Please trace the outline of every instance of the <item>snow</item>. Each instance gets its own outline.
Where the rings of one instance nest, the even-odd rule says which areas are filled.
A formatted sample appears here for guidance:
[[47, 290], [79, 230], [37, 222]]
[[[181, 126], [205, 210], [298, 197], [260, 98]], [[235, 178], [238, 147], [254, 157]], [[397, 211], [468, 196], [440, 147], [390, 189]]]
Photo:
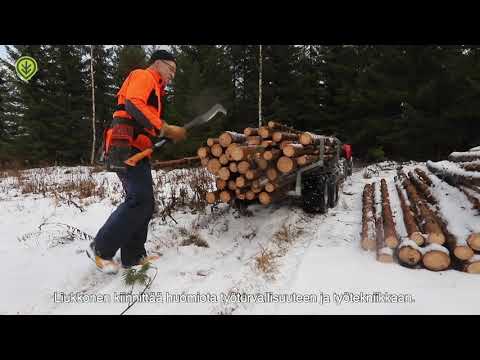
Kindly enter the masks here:
[[[463, 169], [456, 163], [445, 160], [437, 162], [428, 161], [427, 166], [442, 172], [447, 172], [453, 175], [457, 175], [462, 176], [473, 179], [480, 179], [480, 172], [467, 171]], [[480, 157], [480, 152], [479, 155]]]
[[[139, 298], [142, 287], [136, 284], [132, 293], [139, 300], [125, 314], [480, 314], [480, 292], [477, 275], [452, 270], [433, 272], [423, 269], [409, 269], [396, 264], [378, 263], [375, 252], [366, 252], [360, 247], [362, 191], [365, 184], [386, 179], [398, 234], [403, 235], [401, 212], [393, 182], [396, 171], [389, 162], [377, 165], [378, 172], [369, 179], [363, 179], [364, 169], [355, 172], [345, 183], [337, 206], [324, 215], [308, 215], [292, 202], [268, 207], [257, 205], [248, 207], [254, 216], [245, 216], [223, 204], [203, 212], [186, 207], [172, 212], [172, 218], [156, 215], [149, 228], [147, 251], [161, 253], [160, 258], [149, 271], [150, 277], [156, 276], [150, 288]], [[79, 167], [38, 169], [23, 173], [21, 177], [0, 177], [0, 261], [2, 265], [2, 290], [4, 295], [0, 299], [0, 314], [121, 314], [128, 305], [128, 295], [132, 288], [125, 285], [122, 278], [123, 270], [117, 275], [99, 273], [84, 252], [90, 241], [82, 232], [94, 236], [123, 195], [115, 175]], [[55, 197], [52, 191], [36, 194], [20, 192], [21, 183], [36, 175], [38, 184], [56, 184], [52, 189], [66, 182], [94, 178], [97, 191], [103, 190], [106, 194], [82, 198], [73, 191], [70, 199], [84, 210]], [[185, 201], [193, 195], [189, 183], [196, 175], [186, 170], [169, 172], [153, 171], [157, 199], [164, 196], [165, 202], [181, 192]], [[208, 243], [208, 247], [182, 246], [186, 234], [194, 233]], [[469, 213], [469, 203], [458, 194], [453, 198], [456, 207], [462, 203], [466, 210], [462, 217]], [[409, 168], [425, 165], [410, 163]], [[262, 260], [265, 266], [264, 271], [258, 266]]]
[[480, 158], [480, 149], [478, 150], [472, 150], [477, 148], [473, 148], [467, 152], [453, 152], [448, 156], [453, 158], [457, 157], [468, 156], [474, 157], [472, 156], [479, 156]]
[[450, 254], [447, 248], [439, 244], [433, 243], [430, 244], [422, 248], [420, 248], [423, 255], [433, 251], [437, 251], [442, 252], [448, 255]]
[[469, 152], [480, 152], [480, 146], [476, 146], [478, 147], [474, 147], [470, 149], [469, 148]]
[[438, 204], [440, 212], [447, 223], [447, 228], [457, 239], [458, 245], [466, 245], [466, 240], [471, 232], [480, 232], [480, 221], [478, 217], [472, 209], [472, 205], [468, 200], [465, 194], [460, 190], [448, 184], [431, 173], [430, 178], [433, 185], [430, 189], [434, 198], [438, 200]]
[[407, 247], [408, 246], [417, 250], [421, 252], [422, 252], [422, 248], [417, 245], [414, 241], [407, 238], [405, 240], [404, 238], [399, 246], [399, 248]]

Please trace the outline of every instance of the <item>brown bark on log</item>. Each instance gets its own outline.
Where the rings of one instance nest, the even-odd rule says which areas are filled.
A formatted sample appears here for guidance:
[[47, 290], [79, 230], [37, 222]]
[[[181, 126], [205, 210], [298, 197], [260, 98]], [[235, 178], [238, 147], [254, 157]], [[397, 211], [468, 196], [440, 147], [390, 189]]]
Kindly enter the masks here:
[[314, 154], [315, 151], [317, 151], [316, 147], [312, 146], [305, 146], [301, 144], [287, 144], [283, 149], [283, 154], [288, 157], [298, 157], [307, 154]]
[[418, 168], [415, 168], [415, 172], [420, 178], [424, 183], [430, 187], [432, 186], [432, 182], [431, 180], [426, 173], [422, 170]]
[[278, 143], [288, 140], [293, 141], [298, 141], [299, 139], [299, 135], [291, 133], [285, 132], [277, 131], [272, 134], [272, 140]]
[[235, 148], [231, 151], [232, 160], [239, 161], [250, 159], [251, 159], [255, 153], [261, 153], [265, 150], [263, 147], [259, 146], [240, 146]]
[[233, 143], [238, 143], [240, 144], [245, 142], [247, 137], [243, 134], [237, 133], [238, 132], [227, 131], [220, 135], [219, 139], [219, 143], [225, 148], [232, 144]]
[[298, 157], [297, 158], [297, 164], [300, 166], [305, 166], [315, 162], [319, 160], [320, 156], [318, 155], [303, 155]]
[[449, 161], [458, 162], [471, 162], [476, 160], [480, 160], [480, 152], [454, 152], [449, 155], [448, 158]]
[[259, 136], [248, 136], [246, 141], [248, 145], [260, 145], [262, 141], [262, 138]]
[[383, 223], [384, 233], [385, 242], [388, 247], [394, 249], [399, 246], [399, 241], [398, 237], [396, 233], [395, 224], [392, 211], [390, 205], [388, 189], [385, 179], [381, 179], [382, 208]]
[[219, 144], [214, 144], [210, 149], [212, 155], [218, 158], [222, 155], [223, 151], [223, 149], [221, 145]]
[[374, 185], [366, 184], [363, 191], [362, 198], [362, 226], [361, 241], [361, 245], [364, 250], [374, 250], [376, 247], [376, 237], [374, 213]]
[[217, 138], [208, 138], [207, 140], [207, 144], [210, 148], [211, 147], [215, 144], [219, 144], [219, 139]]
[[267, 139], [271, 138], [271, 137], [273, 133], [275, 131], [267, 127], [263, 126], [264, 127], [259, 128], [258, 133], [263, 139]]
[[458, 189], [462, 191], [472, 205], [473, 209], [475, 209], [480, 210], [480, 199], [476, 197], [469, 193], [466, 189], [467, 188], [466, 186], [458, 185]]
[[209, 156], [210, 154], [210, 147], [200, 147], [197, 151], [197, 156], [200, 158], [205, 158]]
[[286, 125], [277, 122], [271, 121], [268, 122], [268, 127], [273, 130], [287, 132], [297, 134], [301, 134], [302, 132], [295, 129]]
[[428, 186], [417, 178], [412, 172], [409, 172], [408, 175], [410, 180], [415, 186], [418, 192], [424, 196], [427, 201], [433, 205], [435, 205], [438, 203], [431, 193], [431, 192]]
[[264, 140], [261, 142], [261, 146], [266, 148], [270, 148], [277, 145], [273, 140]]
[[244, 129], [244, 135], [248, 137], [251, 136], [258, 136], [258, 128], [254, 128], [248, 127]]
[[425, 241], [419, 228], [415, 220], [413, 213], [411, 209], [407, 204], [403, 194], [398, 184], [396, 184], [397, 193], [399, 198], [402, 210], [405, 227], [406, 228], [409, 239], [415, 242], [419, 246], [423, 245]]
[[309, 132], [305, 132], [300, 135], [300, 143], [304, 145], [319, 145], [321, 142], [322, 137], [324, 140], [324, 145], [327, 146], [332, 146], [337, 142], [334, 138], [317, 135]]
[[393, 256], [389, 247], [386, 245], [384, 237], [383, 220], [381, 216], [375, 217], [376, 235], [376, 257], [377, 261], [384, 263], [393, 263]]
[[419, 219], [418, 224], [422, 224], [422, 232], [427, 234], [427, 243], [431, 243], [444, 244], [446, 239], [442, 231], [440, 226], [435, 219], [432, 212], [428, 207], [424, 200], [419, 195], [414, 186], [403, 173], [403, 185], [406, 191], [415, 214]]
[[480, 164], [462, 164], [461, 167], [467, 171], [471, 171], [480, 172]]
[[472, 186], [476, 188], [480, 186], [480, 178], [478, 177], [476, 172], [470, 172], [466, 174], [459, 173], [459, 171], [464, 169], [454, 169], [453, 173], [444, 169], [440, 168], [433, 163], [428, 161], [426, 164], [429, 171], [448, 183], [453, 186], [460, 184], [470, 187]]

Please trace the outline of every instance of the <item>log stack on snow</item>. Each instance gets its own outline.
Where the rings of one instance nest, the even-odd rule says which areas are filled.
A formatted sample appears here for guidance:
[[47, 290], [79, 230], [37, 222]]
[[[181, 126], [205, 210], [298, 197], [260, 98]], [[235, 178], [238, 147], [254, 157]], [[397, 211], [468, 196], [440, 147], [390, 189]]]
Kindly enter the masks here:
[[[434, 195], [432, 189], [434, 182], [430, 175], [418, 168], [406, 175], [403, 171], [399, 171], [394, 183], [396, 191], [389, 193], [386, 180], [382, 178], [379, 185], [375, 183], [365, 185], [363, 195], [362, 230], [361, 245], [364, 250], [376, 250], [376, 259], [381, 262], [397, 262], [406, 267], [415, 268], [422, 267], [434, 271], [453, 269], [471, 273], [480, 273], [480, 233], [472, 233], [465, 239], [458, 238], [448, 230], [448, 221], [438, 209], [438, 199]], [[401, 212], [401, 220], [405, 226], [407, 237], [399, 237], [396, 231], [395, 217], [391, 207], [390, 196], [398, 196]]]
[[218, 202], [228, 203], [236, 199], [244, 201], [257, 201], [264, 205], [268, 205], [277, 200], [285, 198], [288, 191], [292, 189], [296, 180], [296, 174], [298, 170], [320, 160], [329, 161], [337, 158], [340, 150], [340, 143], [337, 138], [325, 136], [297, 130], [277, 122], [270, 121], [267, 126], [256, 128], [245, 128], [243, 132], [226, 131], [217, 138], [209, 138], [206, 144], [197, 150], [197, 154], [203, 166], [217, 178], [217, 190], [207, 195], [207, 201], [212, 204]]

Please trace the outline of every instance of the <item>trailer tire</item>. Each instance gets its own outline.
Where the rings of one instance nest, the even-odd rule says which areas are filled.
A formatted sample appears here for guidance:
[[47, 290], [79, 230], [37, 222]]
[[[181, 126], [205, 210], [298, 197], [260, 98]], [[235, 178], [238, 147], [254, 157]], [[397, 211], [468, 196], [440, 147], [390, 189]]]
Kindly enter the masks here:
[[302, 190], [303, 210], [308, 213], [318, 213], [322, 214], [327, 212], [328, 206], [329, 197], [328, 184], [328, 178], [324, 176], [313, 176], [306, 176], [302, 178]]

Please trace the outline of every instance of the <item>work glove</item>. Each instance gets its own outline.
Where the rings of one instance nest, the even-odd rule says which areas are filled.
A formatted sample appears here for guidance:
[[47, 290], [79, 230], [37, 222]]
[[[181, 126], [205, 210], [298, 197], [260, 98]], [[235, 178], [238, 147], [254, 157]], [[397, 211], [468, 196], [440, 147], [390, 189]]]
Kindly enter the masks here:
[[162, 136], [166, 137], [170, 139], [176, 143], [176, 142], [181, 141], [186, 139], [186, 130], [185, 128], [165, 123], [161, 130], [162, 130]]

